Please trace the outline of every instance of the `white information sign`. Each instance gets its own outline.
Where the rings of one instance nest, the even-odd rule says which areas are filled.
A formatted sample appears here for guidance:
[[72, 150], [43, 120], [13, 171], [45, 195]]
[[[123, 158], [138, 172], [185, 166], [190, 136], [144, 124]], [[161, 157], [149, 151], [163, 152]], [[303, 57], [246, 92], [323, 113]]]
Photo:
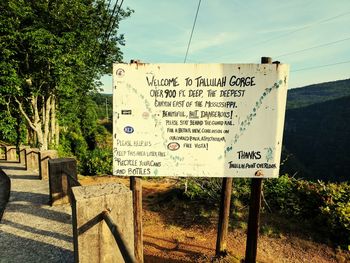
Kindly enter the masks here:
[[113, 95], [113, 143], [114, 175], [139, 176], [186, 176], [209, 177], [278, 177], [281, 152], [289, 66], [280, 64], [114, 64], [113, 71], [114, 90]]

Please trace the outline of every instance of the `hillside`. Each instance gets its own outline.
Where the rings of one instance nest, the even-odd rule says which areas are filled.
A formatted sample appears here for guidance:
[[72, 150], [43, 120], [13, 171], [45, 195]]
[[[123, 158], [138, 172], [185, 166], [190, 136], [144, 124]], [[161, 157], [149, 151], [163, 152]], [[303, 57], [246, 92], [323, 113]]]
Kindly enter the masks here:
[[282, 159], [289, 157], [281, 171], [291, 174], [297, 173], [297, 176], [309, 179], [320, 179], [328, 181], [347, 181], [350, 177], [350, 155], [348, 151], [350, 144], [349, 138], [350, 132], [350, 79], [345, 80], [323, 83], [292, 90], [288, 91], [288, 99], [285, 124], [284, 142], [285, 150], [283, 154]]
[[[350, 156], [349, 152], [350, 144], [350, 109], [350, 96], [321, 103], [318, 103], [305, 107], [287, 110], [286, 115], [284, 138], [284, 145], [289, 152], [293, 154], [300, 163], [304, 166], [305, 170], [301, 172], [300, 176], [315, 179], [320, 179], [334, 181], [347, 181], [350, 177]], [[289, 169], [296, 169], [295, 165]]]
[[316, 84], [311, 85], [299, 88], [289, 90], [288, 93], [287, 105], [287, 109], [299, 108], [314, 104], [336, 99], [341, 97], [350, 96], [350, 79], [344, 79], [346, 80], [341, 80]]

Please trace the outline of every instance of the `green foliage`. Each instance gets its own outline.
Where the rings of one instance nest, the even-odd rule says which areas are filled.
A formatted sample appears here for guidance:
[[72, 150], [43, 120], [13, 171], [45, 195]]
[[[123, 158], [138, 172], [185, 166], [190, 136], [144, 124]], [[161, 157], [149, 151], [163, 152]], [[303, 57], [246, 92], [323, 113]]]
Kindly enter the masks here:
[[[77, 120], [72, 115], [86, 114], [80, 124], [82, 131], [90, 149], [94, 148], [93, 136], [96, 124], [92, 119], [96, 119], [96, 110], [91, 106], [92, 100], [80, 103], [91, 91], [95, 91], [100, 84], [96, 81], [102, 75], [111, 73], [112, 63], [123, 60], [120, 46], [124, 44], [124, 34], [118, 34], [119, 21], [129, 16], [133, 11], [127, 8], [112, 12], [104, 0], [83, 1], [79, 0], [47, 1], [40, 0], [35, 1], [11, 0], [0, 2], [0, 106], [7, 104], [13, 116], [16, 108], [21, 105], [23, 110], [19, 113], [29, 124], [28, 128], [37, 134], [36, 139], [42, 141], [38, 143], [46, 148], [49, 143], [56, 144], [56, 134], [50, 133], [51, 138], [45, 134], [49, 130], [47, 126], [58, 122], [64, 126], [63, 131]], [[50, 118], [49, 124], [43, 117]], [[5, 129], [9, 129], [10, 125], [6, 125]]]
[[58, 146], [59, 156], [76, 156], [78, 163], [78, 167], [81, 174], [88, 175], [112, 174], [112, 136], [103, 125], [98, 123], [97, 116], [97, 105], [92, 99], [94, 95], [88, 93], [88, 96], [79, 98], [77, 97], [75, 101], [70, 107], [67, 104], [64, 108], [64, 116], [61, 122], [62, 127], [60, 145]]
[[112, 99], [112, 95], [110, 94], [106, 94], [96, 93], [92, 95], [93, 102], [94, 101], [97, 105], [97, 114], [99, 119], [105, 119], [112, 120], [112, 112], [113, 114], [112, 107], [113, 104]]
[[80, 131], [79, 129], [73, 130], [73, 126], [70, 130], [63, 132], [62, 131], [60, 145], [58, 146], [58, 150], [59, 156], [64, 157], [70, 157], [74, 156], [77, 157], [78, 161], [84, 157], [87, 153], [88, 148], [87, 143]]
[[[287, 218], [292, 218], [301, 222], [308, 222], [319, 234], [327, 237], [337, 244], [345, 246], [350, 244], [350, 183], [325, 183], [321, 181], [313, 182], [298, 179], [285, 175], [275, 179], [264, 180], [264, 186], [263, 191], [265, 200], [267, 205], [263, 208], [265, 212], [271, 212]], [[186, 197], [197, 200], [204, 200], [207, 204], [218, 205], [220, 198], [222, 178], [189, 178], [181, 180], [187, 183], [187, 190], [183, 192]], [[238, 219], [242, 218], [241, 210], [249, 204], [250, 188], [250, 180], [244, 179], [235, 179], [233, 182], [232, 195], [232, 215]]]
[[112, 149], [99, 149], [97, 148], [91, 151], [88, 151], [81, 161], [80, 166], [80, 172], [85, 175], [99, 175], [108, 174], [108, 175], [112, 174], [112, 164], [113, 158], [112, 153]]
[[184, 193], [185, 196], [193, 200], [194, 199], [201, 199], [206, 201], [209, 203], [216, 203], [218, 199], [219, 201], [220, 196], [222, 180], [221, 178], [198, 178], [192, 177], [194, 178], [186, 178], [181, 180], [183, 184], [186, 189]]
[[[222, 178], [199, 178], [194, 177], [192, 178], [187, 178], [181, 179], [182, 184], [185, 189], [187, 184], [187, 189], [184, 193], [185, 196], [191, 199], [200, 199], [205, 201], [211, 204], [217, 204], [220, 200], [222, 185]], [[248, 202], [249, 197], [250, 193], [250, 180], [246, 179], [234, 179], [234, 186], [232, 190], [232, 197], [235, 199], [240, 200], [245, 203]]]
[[[14, 118], [5, 111], [1, 111], [0, 114], [0, 138], [12, 144], [15, 144], [16, 142], [17, 137], [16, 128], [16, 119]], [[0, 108], [1, 110], [1, 106]]]
[[347, 183], [331, 183], [327, 184], [321, 181], [315, 182], [300, 180], [286, 176], [281, 176], [280, 178], [271, 180], [266, 180], [264, 186], [264, 192], [266, 200], [272, 210], [281, 214], [287, 217], [292, 217], [313, 222], [315, 229], [330, 237], [334, 242], [345, 245], [350, 244], [350, 185]]

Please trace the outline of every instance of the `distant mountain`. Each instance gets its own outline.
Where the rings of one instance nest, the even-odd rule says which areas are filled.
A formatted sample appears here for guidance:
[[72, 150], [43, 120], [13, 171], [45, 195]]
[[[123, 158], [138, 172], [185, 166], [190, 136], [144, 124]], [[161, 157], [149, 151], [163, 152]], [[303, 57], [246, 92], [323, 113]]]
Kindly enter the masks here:
[[307, 179], [321, 179], [327, 181], [346, 181], [350, 180], [350, 94], [350, 79], [313, 85], [291, 90], [288, 93], [287, 109], [286, 113], [284, 137], [284, 150], [282, 156], [282, 160], [287, 159], [281, 168], [281, 172], [287, 172], [291, 174], [297, 173], [297, 176]]
[[317, 103], [319, 103], [347, 96], [350, 96], [350, 78], [345, 80], [341, 80], [323, 83], [306, 86], [305, 87], [292, 89], [288, 91], [287, 109], [291, 109], [303, 107]]

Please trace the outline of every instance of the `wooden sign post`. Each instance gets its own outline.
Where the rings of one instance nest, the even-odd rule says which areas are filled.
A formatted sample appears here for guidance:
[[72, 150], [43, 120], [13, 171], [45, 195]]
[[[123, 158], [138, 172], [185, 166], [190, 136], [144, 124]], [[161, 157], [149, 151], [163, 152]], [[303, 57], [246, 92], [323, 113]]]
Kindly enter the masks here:
[[256, 178], [258, 179], [253, 178], [251, 186], [251, 193], [249, 211], [248, 225], [247, 238], [246, 246], [245, 263], [255, 263], [257, 254], [257, 244], [259, 232], [259, 225], [260, 213], [261, 201], [262, 181], [264, 179]]
[[[250, 202], [249, 211], [248, 224], [247, 237], [246, 246], [245, 263], [255, 263], [257, 255], [257, 244], [259, 233], [260, 214], [261, 202], [261, 197], [263, 185], [263, 179], [259, 178], [252, 178]], [[261, 57], [261, 64], [271, 64], [273, 60], [269, 57]]]
[[232, 178], [223, 178], [222, 184], [222, 188], [221, 199], [219, 215], [218, 230], [217, 234], [216, 251], [216, 255], [217, 257], [221, 256], [225, 256], [227, 253], [226, 249], [227, 247], [227, 237], [229, 220], [230, 206], [231, 202], [232, 186]]
[[130, 189], [132, 190], [133, 200], [133, 204], [134, 226], [134, 245], [135, 257], [138, 263], [143, 263], [143, 240], [142, 219], [142, 179], [138, 177], [133, 176], [131, 177], [130, 178]]

